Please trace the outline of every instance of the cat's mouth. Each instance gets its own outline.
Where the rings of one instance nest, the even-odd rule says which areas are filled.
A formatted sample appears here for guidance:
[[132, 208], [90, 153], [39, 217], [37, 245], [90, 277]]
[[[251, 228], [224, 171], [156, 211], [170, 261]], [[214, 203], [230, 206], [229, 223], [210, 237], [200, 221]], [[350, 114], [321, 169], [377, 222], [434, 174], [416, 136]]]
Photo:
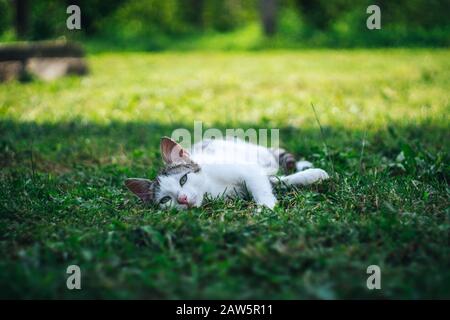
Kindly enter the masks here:
[[197, 200], [193, 200], [195, 201], [191, 201], [187, 203], [179, 204], [179, 206], [183, 209], [191, 209], [196, 207], [200, 207], [201, 203], [201, 201], [199, 204]]
[[194, 204], [179, 204], [179, 206], [181, 209], [188, 210], [186, 209], [191, 209], [196, 205]]

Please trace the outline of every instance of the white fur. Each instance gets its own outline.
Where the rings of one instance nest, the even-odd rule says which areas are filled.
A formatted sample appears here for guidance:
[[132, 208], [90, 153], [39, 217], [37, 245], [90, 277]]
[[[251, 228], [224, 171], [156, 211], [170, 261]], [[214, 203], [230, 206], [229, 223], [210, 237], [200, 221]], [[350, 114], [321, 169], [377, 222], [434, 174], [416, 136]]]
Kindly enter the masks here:
[[307, 161], [298, 161], [296, 164], [296, 170], [298, 171], [302, 171], [306, 169], [313, 168], [313, 164], [311, 162]]
[[[207, 194], [214, 198], [227, 196], [234, 197], [240, 197], [243, 193], [245, 186], [257, 204], [273, 209], [277, 201], [273, 193], [271, 183], [283, 182], [288, 185], [307, 185], [322, 180], [328, 179], [328, 175], [323, 169], [309, 169], [286, 176], [274, 177], [278, 170], [278, 161], [269, 149], [239, 140], [210, 140], [206, 145], [202, 142], [194, 145], [189, 158], [200, 166], [200, 171], [188, 173], [186, 183], [181, 187], [180, 180], [185, 173], [159, 177], [159, 189], [154, 200], [158, 203], [166, 196], [170, 196], [171, 200], [160, 206], [165, 208], [172, 207], [183, 209], [190, 207], [199, 207]], [[312, 164], [306, 161], [302, 161], [297, 164], [298, 169], [310, 168]], [[177, 198], [187, 196], [189, 205], [177, 203]]]

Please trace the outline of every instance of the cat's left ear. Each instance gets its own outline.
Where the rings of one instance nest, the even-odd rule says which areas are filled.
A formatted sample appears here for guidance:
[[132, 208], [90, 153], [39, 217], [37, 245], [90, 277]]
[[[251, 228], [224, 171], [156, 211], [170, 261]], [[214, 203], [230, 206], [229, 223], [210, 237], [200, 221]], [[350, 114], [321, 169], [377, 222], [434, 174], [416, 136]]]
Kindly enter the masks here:
[[124, 181], [127, 188], [137, 196], [144, 202], [149, 202], [153, 201], [154, 195], [155, 182], [147, 179], [135, 178], [129, 178]]
[[167, 137], [163, 137], [161, 140], [160, 145], [162, 157], [165, 163], [168, 164], [190, 162], [190, 156], [188, 152], [184, 149], [175, 141]]

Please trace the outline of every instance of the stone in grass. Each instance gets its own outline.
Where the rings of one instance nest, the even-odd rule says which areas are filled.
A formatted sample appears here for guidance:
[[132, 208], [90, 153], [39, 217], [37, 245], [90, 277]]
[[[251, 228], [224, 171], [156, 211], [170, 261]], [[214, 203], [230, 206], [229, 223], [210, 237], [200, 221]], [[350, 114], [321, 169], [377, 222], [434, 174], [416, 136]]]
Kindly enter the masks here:
[[33, 75], [43, 80], [53, 80], [66, 75], [83, 75], [88, 72], [88, 68], [86, 63], [83, 58], [73, 57], [54, 57], [50, 58], [32, 58], [28, 59], [27, 63], [25, 68], [28, 73]]
[[0, 82], [6, 81], [21, 80], [25, 77], [25, 72], [23, 64], [21, 61], [0, 61]]

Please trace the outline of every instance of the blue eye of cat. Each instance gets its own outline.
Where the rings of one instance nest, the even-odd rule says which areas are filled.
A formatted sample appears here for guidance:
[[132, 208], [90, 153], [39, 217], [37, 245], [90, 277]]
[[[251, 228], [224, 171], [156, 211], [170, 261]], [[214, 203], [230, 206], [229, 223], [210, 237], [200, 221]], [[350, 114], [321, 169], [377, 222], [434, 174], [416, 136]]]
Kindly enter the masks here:
[[164, 197], [160, 200], [160, 204], [163, 204], [169, 201], [170, 199], [171, 201], [171, 197], [170, 196], [166, 196]]
[[186, 174], [182, 176], [179, 182], [180, 184], [180, 186], [182, 186], [186, 183], [187, 179], [187, 172]]

